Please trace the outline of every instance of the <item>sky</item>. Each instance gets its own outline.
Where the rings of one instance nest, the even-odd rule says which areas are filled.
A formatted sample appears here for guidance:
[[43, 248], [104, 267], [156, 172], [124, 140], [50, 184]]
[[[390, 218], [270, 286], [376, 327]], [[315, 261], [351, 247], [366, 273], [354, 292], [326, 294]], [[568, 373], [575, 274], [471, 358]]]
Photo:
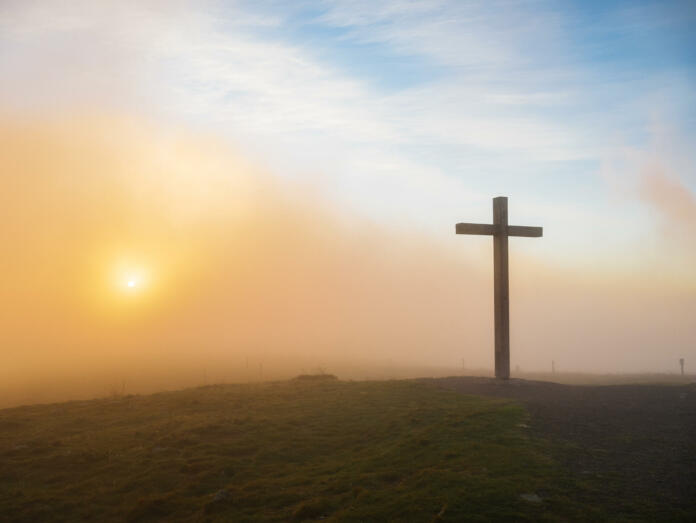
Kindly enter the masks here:
[[[543, 239], [511, 239], [513, 360], [525, 368], [545, 368], [553, 357], [561, 368], [596, 371], [673, 371], [678, 356], [696, 361], [696, 38], [696, 8], [692, 2], [446, 2], [442, 1], [66, 2], [3, 1], [0, 7], [0, 113], [3, 137], [4, 261], [7, 291], [2, 344], [18, 387], [36, 373], [41, 361], [66, 350], [65, 372], [78, 360], [90, 370], [120, 357], [126, 370], [142, 353], [155, 363], [165, 356], [142, 347], [181, 345], [182, 362], [196, 343], [217, 354], [250, 354], [260, 362], [270, 354], [303, 359], [302, 365], [330, 365], [331, 357], [358, 357], [421, 364], [491, 366], [491, 239], [453, 236], [456, 221], [489, 222], [492, 196], [508, 195], [511, 224], [544, 226]], [[100, 290], [112, 265], [119, 281], [151, 281], [151, 290], [124, 305], [114, 290]], [[231, 315], [246, 319], [244, 329], [230, 320], [236, 284], [254, 304]], [[263, 318], [270, 314], [286, 327], [270, 339]], [[228, 267], [247, 266], [246, 278]], [[285, 239], [273, 235], [272, 216]], [[305, 333], [321, 323], [314, 338]]]

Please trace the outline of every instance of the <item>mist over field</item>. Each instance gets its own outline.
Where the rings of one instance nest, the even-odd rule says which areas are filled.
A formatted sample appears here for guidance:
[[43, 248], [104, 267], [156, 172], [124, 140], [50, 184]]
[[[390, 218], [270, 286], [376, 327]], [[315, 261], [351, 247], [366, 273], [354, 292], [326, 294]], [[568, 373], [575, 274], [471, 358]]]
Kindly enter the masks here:
[[[114, 391], [139, 392], [215, 382], [281, 378], [319, 369], [348, 377], [381, 377], [454, 372], [492, 367], [492, 249], [490, 238], [454, 236], [454, 227], [437, 237], [376, 223], [337, 207], [310, 178], [280, 178], [258, 168], [239, 154], [227, 139], [179, 127], [167, 129], [143, 118], [83, 113], [78, 116], [45, 118], [3, 118], [0, 133], [0, 220], [3, 299], [0, 305], [0, 341], [4, 362], [0, 373], [1, 405], [103, 395]], [[676, 359], [691, 352], [696, 326], [691, 320], [696, 301], [693, 289], [663, 280], [653, 282], [645, 275], [562, 268], [514, 251], [517, 242], [545, 240], [511, 239], [512, 365], [527, 370], [548, 370], [552, 358], [561, 370], [605, 372], [677, 371]]]
[[696, 4], [685, 0], [599, 2], [479, 0], [282, 1], [276, 0], [0, 0], [0, 518], [1, 522], [69, 521], [696, 521], [696, 136]]
[[544, 227], [544, 237], [510, 239], [511, 369], [525, 372], [550, 371], [610, 373], [677, 373], [679, 358], [685, 358], [687, 374], [696, 367], [696, 159], [694, 152], [693, 10], [682, 3], [618, 3], [598, 9], [552, 3], [320, 2], [310, 10], [304, 3], [191, 1], [9, 1], [0, 5], [0, 406], [164, 389], [224, 381], [268, 380], [323, 370], [349, 379], [492, 372], [493, 361], [492, 238], [454, 235], [455, 222], [491, 222], [491, 197], [509, 196], [510, 224]]

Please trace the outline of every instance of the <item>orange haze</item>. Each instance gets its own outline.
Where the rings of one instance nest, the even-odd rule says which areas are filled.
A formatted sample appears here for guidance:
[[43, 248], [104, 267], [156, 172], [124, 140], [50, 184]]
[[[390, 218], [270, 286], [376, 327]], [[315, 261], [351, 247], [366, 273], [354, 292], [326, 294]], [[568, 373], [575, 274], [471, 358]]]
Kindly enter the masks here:
[[[123, 383], [131, 393], [212, 381], [288, 376], [319, 367], [340, 375], [353, 365], [436, 366], [490, 368], [492, 360], [492, 291], [489, 240], [455, 237], [452, 223], [451, 243], [380, 228], [355, 216], [339, 215], [312, 185], [275, 178], [247, 164], [221, 140], [180, 131], [165, 131], [145, 122], [111, 117], [34, 121], [5, 119], [0, 126], [0, 212], [2, 295], [0, 306], [0, 340], [3, 362], [0, 372], [0, 405], [103, 394]], [[642, 278], [619, 278], [604, 274], [579, 275], [569, 269], [551, 268], [512, 255], [512, 359], [526, 369], [546, 369], [551, 359], [569, 370], [627, 371], [671, 369], [674, 358], [695, 352], [687, 343], [696, 337], [692, 313], [696, 308], [693, 287], [650, 284]]]

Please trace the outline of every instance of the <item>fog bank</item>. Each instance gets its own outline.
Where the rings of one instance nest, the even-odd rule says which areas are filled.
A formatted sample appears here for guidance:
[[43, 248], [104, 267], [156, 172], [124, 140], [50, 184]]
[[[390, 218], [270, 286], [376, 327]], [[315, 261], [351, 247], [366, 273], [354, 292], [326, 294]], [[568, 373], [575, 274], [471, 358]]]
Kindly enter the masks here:
[[[282, 377], [318, 369], [354, 377], [387, 376], [391, 369], [431, 369], [492, 368], [492, 249], [490, 238], [455, 237], [453, 223], [451, 243], [389, 229], [334, 209], [330, 200], [308, 182], [281, 180], [248, 164], [225, 140], [184, 130], [163, 129], [145, 121], [125, 117], [91, 115], [38, 121], [5, 117], [0, 125], [0, 214], [2, 289], [0, 308], [0, 345], [4, 362], [0, 374], [0, 405], [103, 394], [126, 384], [130, 393], [219, 381]], [[692, 283], [674, 284], [642, 274], [626, 276], [558, 267], [516, 255], [511, 239], [512, 363], [526, 370], [547, 369], [551, 358], [567, 370], [624, 372], [672, 370], [678, 357], [694, 360], [696, 295]]]

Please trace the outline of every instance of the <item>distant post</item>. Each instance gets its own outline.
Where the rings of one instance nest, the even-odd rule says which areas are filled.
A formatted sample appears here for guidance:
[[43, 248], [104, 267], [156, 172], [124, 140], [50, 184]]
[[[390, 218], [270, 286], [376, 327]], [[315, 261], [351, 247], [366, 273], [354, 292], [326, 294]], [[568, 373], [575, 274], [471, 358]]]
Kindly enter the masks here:
[[493, 197], [493, 224], [456, 223], [456, 234], [491, 235], [494, 240], [494, 307], [495, 329], [495, 377], [502, 379], [509, 379], [510, 374], [509, 327], [509, 282], [508, 259], [508, 236], [541, 237], [543, 233], [542, 227], [514, 226], [508, 225], [507, 197]]
[[681, 370], [681, 374], [683, 377], [684, 373], [684, 358], [680, 358], [679, 362], [680, 364]]

